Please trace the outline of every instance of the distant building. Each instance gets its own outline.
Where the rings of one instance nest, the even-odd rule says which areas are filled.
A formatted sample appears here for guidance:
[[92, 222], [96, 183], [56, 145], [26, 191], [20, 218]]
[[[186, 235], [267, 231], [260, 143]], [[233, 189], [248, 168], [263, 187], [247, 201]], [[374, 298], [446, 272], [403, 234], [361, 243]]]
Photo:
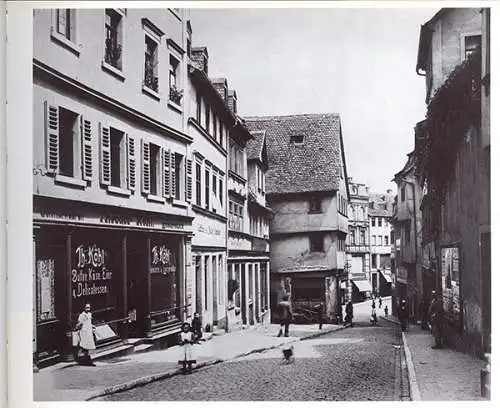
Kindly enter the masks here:
[[[398, 238], [398, 245], [395, 268], [396, 272], [395, 292], [393, 294], [396, 300], [406, 299], [410, 310], [410, 316], [419, 319], [418, 306], [422, 299], [428, 303], [431, 299], [431, 293], [435, 285], [435, 275], [428, 273], [423, 275], [422, 268], [421, 244], [422, 232], [421, 223], [422, 217], [420, 208], [421, 196], [420, 180], [415, 175], [415, 153], [411, 152], [405, 165], [394, 177], [397, 187], [397, 197], [393, 220], [394, 233]], [[418, 132], [419, 123], [416, 128], [416, 132]]]
[[369, 188], [365, 184], [353, 182], [351, 178], [348, 179], [350, 198], [348, 213], [349, 230], [346, 249], [347, 261], [349, 278], [347, 284], [347, 289], [344, 294], [344, 301], [359, 301], [363, 300], [372, 293], [371, 277], [370, 272], [370, 253], [369, 206]]
[[394, 199], [394, 195], [391, 190], [387, 190], [386, 193], [370, 193], [369, 197], [368, 214], [370, 222], [369, 226], [370, 242], [370, 272], [370, 277], [372, 293], [376, 295], [386, 296], [390, 295], [392, 282], [391, 273], [391, 251], [392, 227], [391, 223], [392, 213], [392, 204]]
[[341, 316], [340, 287], [347, 284], [347, 273], [345, 269], [345, 246], [348, 229], [347, 216], [349, 196], [340, 118], [337, 114], [306, 114], [302, 115], [245, 118], [247, 125], [253, 131], [265, 131], [269, 170], [266, 175], [266, 198], [274, 214], [270, 227], [271, 241], [271, 309], [275, 308], [284, 293], [290, 293], [296, 310], [300, 307], [311, 309], [314, 305], [323, 303], [328, 320], [335, 321]]
[[444, 311], [444, 327], [445, 343], [470, 353], [480, 355], [491, 350], [491, 308], [490, 155], [490, 61], [490, 8], [444, 8], [421, 27], [416, 70], [419, 75], [425, 75], [427, 84], [426, 101], [428, 105], [426, 119], [416, 134], [415, 152], [416, 172], [422, 184], [422, 267], [436, 276], [435, 288], [440, 296]]

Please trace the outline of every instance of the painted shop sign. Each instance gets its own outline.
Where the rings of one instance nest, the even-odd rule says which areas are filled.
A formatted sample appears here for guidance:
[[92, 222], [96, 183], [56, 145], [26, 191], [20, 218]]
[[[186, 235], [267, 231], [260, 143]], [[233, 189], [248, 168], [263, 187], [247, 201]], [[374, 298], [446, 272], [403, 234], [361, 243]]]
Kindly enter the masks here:
[[73, 268], [71, 273], [72, 287], [72, 297], [76, 299], [83, 297], [102, 295], [107, 295], [110, 291], [109, 285], [112, 278], [112, 272], [108, 270], [105, 261], [106, 255], [105, 250], [94, 244], [89, 246], [79, 245], [75, 251], [75, 268]]
[[62, 222], [73, 222], [81, 224], [90, 225], [123, 226], [133, 228], [162, 230], [173, 231], [184, 231], [189, 226], [182, 224], [177, 224], [169, 222], [165, 222], [157, 218], [145, 217], [124, 216], [120, 215], [101, 215], [94, 213], [85, 213], [69, 210], [60, 211], [54, 210], [34, 209], [34, 219], [38, 220]]
[[151, 250], [151, 273], [157, 273], [165, 275], [172, 273], [175, 273], [176, 269], [174, 253], [165, 245], [154, 245]]

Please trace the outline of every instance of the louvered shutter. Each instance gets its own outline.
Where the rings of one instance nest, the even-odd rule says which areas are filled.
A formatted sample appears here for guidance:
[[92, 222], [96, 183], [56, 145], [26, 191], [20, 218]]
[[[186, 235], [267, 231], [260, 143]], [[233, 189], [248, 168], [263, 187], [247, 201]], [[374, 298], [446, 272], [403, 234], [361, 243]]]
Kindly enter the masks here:
[[57, 106], [53, 106], [45, 102], [45, 114], [46, 136], [46, 159], [47, 171], [51, 173], [57, 173], [59, 169], [59, 111]]
[[127, 134], [126, 136], [127, 156], [127, 181], [128, 189], [135, 192], [136, 186], [136, 164], [135, 143], [135, 139]]
[[163, 172], [163, 195], [166, 199], [170, 197], [171, 190], [170, 186], [171, 184], [170, 173], [170, 149], [164, 149], [162, 150]]
[[82, 177], [84, 180], [91, 181], [92, 179], [92, 133], [91, 122], [81, 117], [81, 134], [82, 156]]
[[110, 132], [110, 128], [100, 124], [100, 183], [103, 185], [111, 185], [111, 147]]
[[187, 202], [191, 202], [192, 198], [192, 160], [186, 158], [186, 187], [185, 198]]
[[148, 142], [141, 140], [142, 165], [142, 189], [143, 193], [148, 194], [150, 193], [150, 146]]
[[170, 161], [171, 175], [170, 173], [171, 179], [171, 196], [172, 198], [176, 198], [176, 178], [175, 159], [175, 152], [171, 152], [170, 157], [171, 157]]

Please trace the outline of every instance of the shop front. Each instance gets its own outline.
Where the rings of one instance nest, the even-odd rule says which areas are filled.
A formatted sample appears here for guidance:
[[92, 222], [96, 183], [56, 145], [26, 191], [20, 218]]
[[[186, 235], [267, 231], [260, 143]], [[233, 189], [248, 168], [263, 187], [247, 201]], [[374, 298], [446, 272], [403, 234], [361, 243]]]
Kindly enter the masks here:
[[33, 231], [35, 308], [34, 339], [34, 358], [37, 365], [41, 366], [72, 358], [71, 332], [85, 304], [89, 303], [92, 309], [96, 346], [101, 350], [125, 345], [129, 337], [148, 338], [158, 333], [178, 330], [186, 306], [188, 286], [183, 264], [184, 255], [190, 244], [190, 219], [171, 219], [167, 216], [156, 215], [147, 219], [130, 210], [119, 211], [115, 209], [39, 198], [34, 203], [34, 226]]

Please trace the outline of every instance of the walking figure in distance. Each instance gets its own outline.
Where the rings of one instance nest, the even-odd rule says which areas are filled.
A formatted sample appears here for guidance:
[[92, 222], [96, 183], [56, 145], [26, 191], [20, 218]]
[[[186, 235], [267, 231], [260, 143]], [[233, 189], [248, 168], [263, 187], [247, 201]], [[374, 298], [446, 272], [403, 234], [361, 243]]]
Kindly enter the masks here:
[[[84, 310], [80, 313], [76, 327], [77, 332], [78, 330], [79, 342], [75, 354], [77, 362], [81, 365], [91, 366], [95, 366], [90, 356], [90, 350], [94, 350], [96, 348], [94, 338], [94, 332], [95, 328], [92, 323], [92, 318], [91, 307], [89, 303], [84, 305]], [[78, 358], [78, 353], [81, 349], [83, 356]]]
[[421, 330], [428, 330], [428, 314], [429, 308], [428, 303], [426, 299], [422, 298], [420, 303], [419, 306], [419, 313], [421, 321]]
[[407, 304], [405, 299], [402, 299], [400, 305], [398, 309], [398, 316], [401, 326], [402, 331], [405, 332], [407, 328], [407, 325], [409, 316], [409, 312]]
[[385, 316], [387, 317], [388, 315], [388, 306], [386, 305], [384, 309]]
[[[280, 329], [278, 335], [279, 338], [284, 334], [285, 338], [289, 336], [289, 327], [292, 317], [292, 313], [291, 304], [289, 300], [289, 295], [284, 295], [282, 301], [278, 305], [278, 310], [280, 314]], [[282, 332], [284, 327], [284, 333]]]
[[379, 308], [383, 307], [382, 306], [382, 299], [380, 295], [379, 297]]
[[433, 336], [435, 340], [435, 345], [431, 347], [434, 349], [439, 349], [443, 347], [442, 332], [442, 310], [441, 303], [435, 291], [432, 291], [432, 300], [429, 309], [430, 320], [431, 324], [431, 331]]
[[372, 307], [372, 313], [371, 311], [370, 321], [372, 325], [377, 325], [378, 320], [377, 319], [376, 308], [374, 307]]
[[344, 324], [345, 326], [350, 325], [352, 328], [353, 324], [353, 305], [351, 301], [349, 301], [346, 305], [345, 311], [346, 315], [345, 317]]
[[192, 364], [197, 363], [193, 356], [192, 346], [196, 342], [194, 333], [191, 331], [191, 327], [188, 322], [184, 322], [181, 328], [181, 332], [179, 336], [179, 343], [181, 347], [181, 354], [178, 363], [182, 365], [183, 374], [191, 373], [192, 369]]

